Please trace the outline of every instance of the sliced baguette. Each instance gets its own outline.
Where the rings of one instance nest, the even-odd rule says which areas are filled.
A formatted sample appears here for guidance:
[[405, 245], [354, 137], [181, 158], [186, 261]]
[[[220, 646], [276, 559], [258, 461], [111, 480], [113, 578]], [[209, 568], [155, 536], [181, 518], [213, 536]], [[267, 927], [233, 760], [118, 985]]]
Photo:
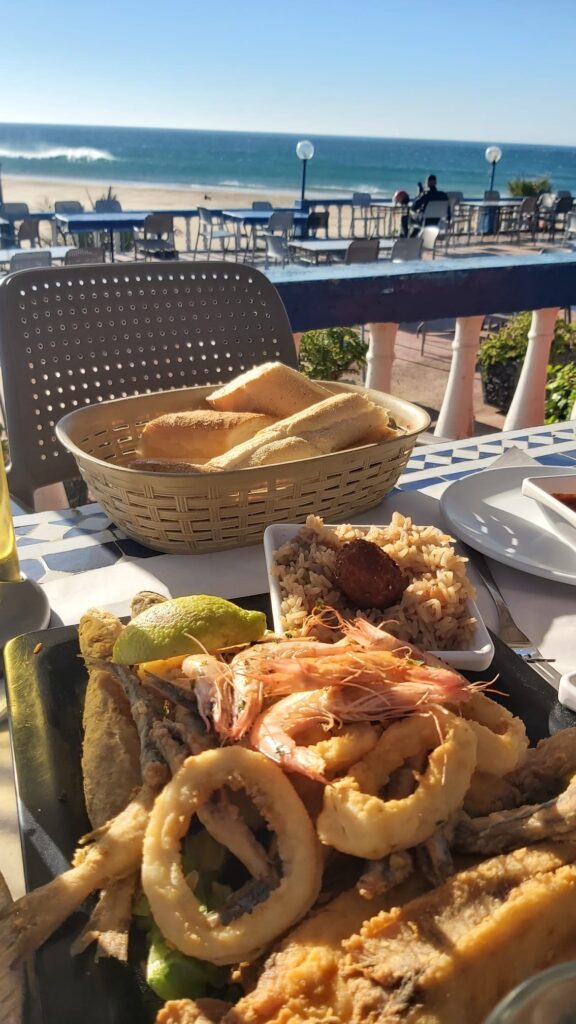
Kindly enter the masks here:
[[385, 409], [376, 405], [358, 393], [343, 393], [333, 396], [300, 413], [279, 422], [257, 434], [249, 441], [212, 460], [208, 465], [222, 469], [240, 468], [257, 464], [251, 461], [260, 449], [274, 442], [290, 437], [299, 439], [313, 446], [318, 454], [326, 454], [364, 443], [371, 443], [385, 436], [389, 436], [388, 417]]
[[258, 432], [274, 423], [274, 417], [252, 412], [223, 412], [210, 409], [169, 413], [158, 417], [145, 424], [139, 444], [139, 454], [145, 458], [203, 463], [248, 440]]
[[260, 365], [244, 373], [213, 393], [207, 398], [207, 402], [212, 408], [224, 411], [249, 412], [265, 413], [278, 418], [288, 417], [321, 401], [331, 393], [319, 383], [310, 380], [297, 371], [280, 363], [271, 362]]

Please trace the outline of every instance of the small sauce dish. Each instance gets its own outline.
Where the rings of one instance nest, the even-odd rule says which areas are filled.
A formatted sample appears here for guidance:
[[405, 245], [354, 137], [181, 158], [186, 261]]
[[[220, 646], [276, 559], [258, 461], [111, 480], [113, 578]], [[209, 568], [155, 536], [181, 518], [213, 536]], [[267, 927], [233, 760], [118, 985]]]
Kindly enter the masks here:
[[552, 476], [528, 477], [523, 480], [522, 487], [522, 494], [535, 500], [545, 511], [556, 532], [568, 543], [576, 547], [576, 471]]

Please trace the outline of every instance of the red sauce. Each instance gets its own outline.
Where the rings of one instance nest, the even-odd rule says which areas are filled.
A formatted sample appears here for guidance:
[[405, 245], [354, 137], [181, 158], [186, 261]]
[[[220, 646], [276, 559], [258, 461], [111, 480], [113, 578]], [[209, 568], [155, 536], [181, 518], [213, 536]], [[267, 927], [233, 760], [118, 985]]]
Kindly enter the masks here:
[[565, 505], [571, 510], [576, 512], [576, 493], [553, 493], [551, 496]]

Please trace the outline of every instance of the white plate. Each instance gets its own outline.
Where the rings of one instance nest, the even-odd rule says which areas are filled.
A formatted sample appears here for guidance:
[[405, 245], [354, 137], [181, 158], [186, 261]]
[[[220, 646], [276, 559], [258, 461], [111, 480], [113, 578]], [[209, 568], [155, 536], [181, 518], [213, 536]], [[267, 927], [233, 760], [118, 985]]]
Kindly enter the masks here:
[[[468, 613], [476, 619], [476, 626], [470, 649], [455, 651], [434, 651], [430, 652], [455, 668], [463, 670], [482, 671], [490, 666], [494, 653], [494, 646], [475, 602], [468, 600]], [[284, 544], [290, 542], [301, 528], [303, 524], [273, 524], [264, 531], [264, 546], [270, 593], [274, 629], [279, 634], [283, 634], [281, 623], [281, 594], [278, 578], [271, 573], [274, 560], [274, 552]], [[371, 526], [365, 525], [354, 528], [369, 530]]]
[[441, 498], [441, 510], [453, 533], [472, 547], [497, 560], [520, 570], [548, 579], [576, 586], [576, 548], [562, 537], [561, 520], [544, 511], [537, 502], [522, 494], [523, 479], [559, 475], [559, 467], [511, 467], [475, 473], [456, 481], [445, 490]]

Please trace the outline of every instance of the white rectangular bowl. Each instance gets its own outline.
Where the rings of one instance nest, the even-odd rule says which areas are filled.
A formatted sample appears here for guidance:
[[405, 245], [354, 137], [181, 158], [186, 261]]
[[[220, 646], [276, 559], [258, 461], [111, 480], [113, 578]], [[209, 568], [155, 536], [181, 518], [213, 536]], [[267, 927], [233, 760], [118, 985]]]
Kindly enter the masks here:
[[576, 548], [576, 512], [553, 496], [555, 494], [576, 494], [576, 472], [543, 477], [527, 477], [522, 483], [522, 494], [537, 501], [544, 511], [555, 532], [566, 542]]
[[[494, 654], [494, 647], [475, 601], [468, 600], [468, 613], [476, 619], [476, 625], [470, 648], [465, 650], [433, 651], [429, 653], [442, 659], [446, 663], [457, 669], [475, 671], [482, 671], [490, 667]], [[264, 546], [270, 593], [274, 629], [280, 636], [284, 631], [281, 624], [281, 594], [278, 578], [273, 575], [274, 552], [283, 545], [293, 540], [298, 531], [302, 528], [302, 524], [275, 524], [267, 527], [264, 533]], [[369, 530], [368, 526], [354, 528]]]

